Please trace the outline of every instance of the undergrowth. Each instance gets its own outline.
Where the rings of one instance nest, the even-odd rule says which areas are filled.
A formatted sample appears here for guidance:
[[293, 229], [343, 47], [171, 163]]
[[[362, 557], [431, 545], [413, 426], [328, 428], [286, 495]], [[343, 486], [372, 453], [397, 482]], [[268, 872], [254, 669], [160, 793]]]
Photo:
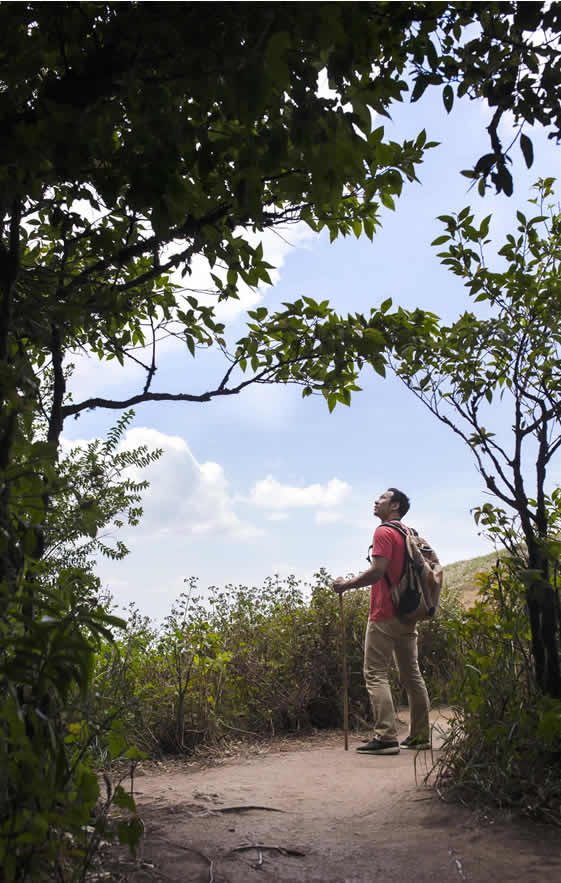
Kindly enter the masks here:
[[454, 624], [459, 660], [452, 686], [455, 714], [442, 751], [431, 774], [434, 784], [448, 795], [473, 806], [477, 804], [513, 810], [561, 826], [561, 702], [541, 694], [535, 685], [531, 653], [531, 639], [523, 588], [505, 561], [501, 561], [490, 573], [479, 576], [481, 590], [476, 604]]
[[[190, 751], [199, 744], [213, 744], [231, 734], [257, 736], [342, 726], [342, 647], [338, 596], [331, 590], [331, 577], [322, 569], [310, 586], [292, 578], [269, 577], [261, 588], [234, 586], [210, 589], [204, 606], [196, 596], [197, 584], [193, 577], [159, 630], [133, 607], [129, 612], [126, 636], [98, 653], [94, 680], [96, 689], [90, 700], [89, 716], [96, 718], [114, 708], [129, 741], [152, 755]], [[420, 627], [419, 656], [433, 703], [448, 701], [450, 672], [457, 666], [454, 624], [462, 610], [456, 593], [444, 592], [439, 617]], [[372, 720], [363, 680], [363, 641], [368, 612], [368, 592], [353, 592], [345, 594], [345, 638], [349, 676], [350, 725], [357, 729]], [[396, 702], [404, 700], [395, 672], [391, 679]], [[99, 761], [103, 762], [104, 746], [101, 741], [97, 747]]]
[[[204, 606], [196, 596], [197, 582], [193, 577], [160, 629], [131, 607], [126, 635], [114, 645], [106, 644], [98, 654], [88, 717], [93, 721], [111, 712], [119, 719], [125, 741], [152, 756], [193, 752], [200, 747], [217, 746], [233, 738], [253, 738], [340, 727], [342, 723], [342, 650], [339, 605], [328, 574], [321, 569], [310, 586], [292, 578], [270, 577], [262, 587], [230, 586], [211, 589]], [[419, 626], [419, 659], [433, 705], [450, 704], [455, 709], [448, 734], [430, 777], [440, 792], [469, 804], [508, 808], [561, 825], [561, 703], [542, 696], [535, 686], [524, 592], [505, 560], [501, 560], [491, 572], [478, 576], [480, 591], [475, 605], [466, 612], [455, 589], [444, 589], [439, 617]], [[350, 727], [358, 730], [372, 721], [362, 673], [364, 632], [368, 613], [368, 591], [345, 594], [346, 649], [348, 662]], [[396, 705], [406, 700], [394, 670], [391, 677]], [[96, 762], [103, 764], [109, 754], [102, 738], [95, 747]]]

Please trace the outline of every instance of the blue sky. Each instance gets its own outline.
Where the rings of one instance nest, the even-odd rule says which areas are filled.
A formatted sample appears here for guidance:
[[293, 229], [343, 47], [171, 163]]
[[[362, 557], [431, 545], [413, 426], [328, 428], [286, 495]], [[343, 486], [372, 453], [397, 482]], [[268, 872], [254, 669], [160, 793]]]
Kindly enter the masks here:
[[[122, 562], [99, 561], [98, 573], [120, 607], [134, 601], [143, 613], [162, 619], [190, 576], [198, 576], [201, 595], [209, 585], [261, 585], [266, 577], [276, 573], [308, 579], [322, 566], [335, 576], [362, 570], [375, 523], [371, 503], [387, 486], [399, 486], [411, 496], [412, 506], [406, 521], [431, 541], [444, 563], [483, 554], [492, 548], [478, 533], [469, 510], [486, 499], [472, 459], [461, 441], [437, 422], [393, 376], [383, 379], [366, 370], [350, 408], [340, 406], [330, 415], [323, 398], [302, 400], [298, 387], [259, 387], [232, 398], [204, 404], [152, 403], [139, 405], [126, 444], [165, 448], [163, 458], [145, 472], [151, 486], [144, 499], [145, 514], [140, 527], [122, 534], [132, 553]], [[469, 305], [461, 283], [441, 266], [429, 244], [442, 230], [435, 216], [471, 205], [479, 217], [494, 213], [491, 235], [500, 244], [505, 231], [511, 229], [517, 208], [524, 208], [537, 177], [557, 174], [558, 150], [540, 129], [531, 132], [536, 159], [532, 169], [526, 170], [518, 145], [513, 148], [514, 197], [478, 196], [460, 172], [489, 150], [486, 130], [490, 114], [483, 106], [463, 99], [447, 116], [439, 92], [428, 93], [416, 105], [395, 106], [392, 121], [382, 121], [392, 140], [415, 137], [422, 128], [442, 146], [430, 151], [419, 173], [421, 184], [406, 184], [395, 213], [387, 211], [372, 244], [364, 237], [329, 242], [327, 235], [316, 236], [300, 226], [283, 231], [284, 240], [268, 233], [264, 252], [277, 267], [273, 286], [246, 295], [240, 306], [262, 303], [271, 308], [302, 295], [329, 300], [337, 311], [367, 311], [390, 296], [396, 306], [422, 306], [450, 321]], [[212, 355], [195, 360], [181, 350], [168, 346], [161, 357], [156, 390], [204, 391], [218, 375], [219, 361]], [[79, 360], [71, 386], [75, 401], [93, 393], [118, 399], [136, 390], [134, 370], [92, 360]], [[64, 436], [69, 442], [103, 436], [116, 419], [116, 412], [94, 411], [66, 423]], [[231, 340], [243, 335], [244, 315], [237, 304], [226, 309]], [[204, 284], [206, 270], [199, 265], [194, 278]]]

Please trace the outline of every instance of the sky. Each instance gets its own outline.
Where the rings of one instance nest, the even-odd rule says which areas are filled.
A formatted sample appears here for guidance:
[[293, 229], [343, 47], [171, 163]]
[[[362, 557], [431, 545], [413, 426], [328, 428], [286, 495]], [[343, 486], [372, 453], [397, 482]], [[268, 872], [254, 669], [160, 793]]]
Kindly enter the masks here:
[[[350, 408], [339, 405], [331, 415], [323, 397], [302, 399], [298, 386], [251, 387], [238, 396], [206, 403], [146, 403], [138, 405], [124, 444], [164, 449], [163, 456], [142, 474], [151, 484], [143, 499], [144, 514], [139, 527], [119, 532], [131, 552], [122, 562], [98, 561], [97, 571], [119, 610], [134, 602], [141, 612], [160, 622], [193, 575], [203, 599], [209, 586], [261, 586], [267, 576], [293, 574], [306, 583], [323, 566], [333, 577], [362, 571], [375, 524], [372, 503], [390, 485], [408, 493], [412, 508], [404, 520], [430, 541], [444, 564], [491, 552], [492, 545], [479, 534], [469, 510], [487, 500], [470, 453], [463, 442], [437, 421], [393, 375], [383, 379], [365, 369]], [[265, 256], [276, 268], [271, 286], [245, 293], [240, 302], [223, 305], [231, 339], [243, 336], [246, 309], [262, 304], [271, 309], [304, 295], [329, 302], [339, 312], [367, 311], [391, 296], [394, 306], [423, 307], [450, 321], [470, 306], [461, 281], [442, 268], [430, 242], [443, 231], [437, 216], [471, 205], [478, 220], [492, 212], [491, 237], [500, 244], [505, 232], [513, 228], [516, 209], [526, 210], [531, 187], [540, 176], [555, 176], [560, 151], [541, 129], [524, 130], [533, 138], [535, 165], [527, 171], [518, 144], [512, 149], [515, 190], [511, 198], [489, 193], [482, 199], [460, 173], [490, 149], [485, 128], [491, 119], [486, 106], [463, 99], [447, 115], [439, 90], [428, 90], [419, 103], [394, 106], [391, 121], [381, 120], [392, 140], [415, 137], [421, 129], [441, 145], [428, 153], [419, 171], [420, 183], [406, 183], [395, 212], [384, 211], [382, 227], [371, 242], [365, 237], [330, 241], [300, 225], [263, 236]], [[186, 350], [166, 344], [161, 354], [155, 391], [203, 392], [217, 381], [222, 366], [214, 353], [193, 360]], [[119, 399], [137, 391], [140, 377], [132, 367], [78, 358], [71, 388], [75, 402], [93, 394]], [[65, 423], [64, 440], [75, 442], [103, 436], [118, 418], [118, 412], [95, 409]], [[208, 271], [199, 261], [189, 284], [205, 288]], [[503, 430], [508, 431], [508, 416], [495, 412]]]

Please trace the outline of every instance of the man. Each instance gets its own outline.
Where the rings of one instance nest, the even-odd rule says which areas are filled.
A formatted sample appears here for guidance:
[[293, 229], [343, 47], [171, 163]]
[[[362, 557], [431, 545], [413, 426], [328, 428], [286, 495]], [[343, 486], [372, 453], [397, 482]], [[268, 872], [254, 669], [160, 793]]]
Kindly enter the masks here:
[[[372, 707], [374, 722], [374, 738], [358, 748], [359, 752], [378, 755], [398, 754], [400, 750], [394, 709], [388, 673], [394, 655], [397, 663], [401, 681], [407, 691], [410, 713], [410, 734], [401, 744], [401, 748], [419, 749], [430, 748], [429, 731], [429, 700], [425, 684], [418, 663], [416, 624], [404, 624], [397, 617], [388, 586], [399, 583], [404, 563], [405, 541], [398, 531], [382, 524], [375, 530], [372, 549], [372, 562], [370, 568], [352, 579], [337, 578], [332, 586], [337, 593], [371, 585], [369, 617], [366, 634], [364, 657], [364, 676]], [[383, 522], [398, 521], [408, 512], [410, 504], [408, 497], [396, 488], [388, 488], [374, 504], [374, 515]]]

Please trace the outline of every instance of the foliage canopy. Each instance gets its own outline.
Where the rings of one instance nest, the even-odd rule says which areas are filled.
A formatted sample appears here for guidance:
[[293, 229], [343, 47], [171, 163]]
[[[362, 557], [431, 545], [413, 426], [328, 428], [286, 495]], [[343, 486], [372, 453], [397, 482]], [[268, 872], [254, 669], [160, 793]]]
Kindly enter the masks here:
[[[485, 99], [493, 110], [490, 153], [476, 161], [469, 174], [510, 194], [509, 159], [499, 140], [499, 120], [510, 111], [521, 126], [538, 121], [559, 133], [558, 4], [462, 3], [145, 4], [135, 3], [26, 3], [1, 5], [0, 23], [7, 46], [0, 69], [3, 142], [0, 187], [3, 245], [0, 260], [5, 338], [0, 343], [0, 358], [7, 358], [6, 386], [33, 385], [31, 366], [52, 359], [55, 380], [50, 438], [57, 439], [64, 417], [98, 405], [120, 408], [145, 400], [177, 399], [196, 402], [239, 392], [248, 382], [297, 381], [309, 392], [321, 390], [331, 403], [347, 402], [365, 358], [383, 373], [385, 349], [423, 319], [422, 314], [348, 316], [341, 341], [342, 319], [326, 306], [303, 300], [270, 317], [262, 307], [239, 344], [228, 342], [212, 305], [237, 295], [240, 282], [256, 286], [269, 278], [261, 246], [249, 233], [300, 220], [317, 230], [327, 227], [333, 236], [376, 232], [382, 206], [392, 208], [405, 180], [414, 181], [425, 151], [431, 146], [424, 132], [400, 145], [387, 139], [378, 121], [414, 82], [411, 98], [417, 101], [427, 87], [443, 86], [443, 103], [451, 111], [454, 94]], [[63, 406], [62, 356], [85, 346], [103, 358], [134, 359], [145, 367], [145, 383], [137, 394], [117, 403], [101, 396]], [[228, 365], [212, 390], [155, 391], [157, 340], [167, 333], [178, 334], [189, 350], [216, 345], [222, 348]], [[179, 269], [189, 277], [195, 256], [203, 256], [215, 270], [212, 296], [179, 297], [167, 274]], [[332, 91], [327, 98], [318, 87], [323, 70]], [[531, 143], [521, 132], [524, 156], [531, 163]], [[11, 351], [24, 340], [25, 356]]]

